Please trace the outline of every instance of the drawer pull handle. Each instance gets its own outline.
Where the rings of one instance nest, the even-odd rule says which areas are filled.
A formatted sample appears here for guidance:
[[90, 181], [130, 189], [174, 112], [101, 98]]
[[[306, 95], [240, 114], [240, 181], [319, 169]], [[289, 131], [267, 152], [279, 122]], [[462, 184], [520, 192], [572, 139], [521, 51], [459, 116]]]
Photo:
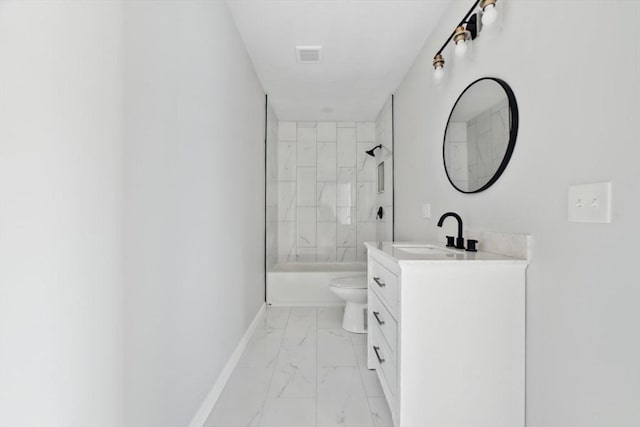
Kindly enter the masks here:
[[387, 285], [383, 282], [379, 280], [381, 279], [378, 277], [373, 277], [374, 282], [380, 287], [384, 287]]
[[385, 359], [380, 357], [379, 351], [380, 347], [376, 346], [373, 346], [374, 351], [379, 362], [381, 364], [385, 362]]
[[376, 311], [373, 311], [373, 314], [375, 318], [379, 325], [384, 325], [385, 323], [384, 321], [380, 319], [379, 314], [380, 316], [380, 313]]

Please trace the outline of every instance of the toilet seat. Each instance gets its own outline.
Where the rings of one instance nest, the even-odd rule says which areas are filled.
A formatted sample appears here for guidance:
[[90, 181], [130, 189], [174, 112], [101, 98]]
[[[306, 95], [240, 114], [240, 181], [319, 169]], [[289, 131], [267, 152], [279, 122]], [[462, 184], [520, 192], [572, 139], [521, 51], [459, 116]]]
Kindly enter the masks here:
[[346, 289], [367, 289], [367, 275], [362, 275], [360, 276], [354, 276], [348, 277], [336, 278], [330, 281], [330, 285], [336, 287]]

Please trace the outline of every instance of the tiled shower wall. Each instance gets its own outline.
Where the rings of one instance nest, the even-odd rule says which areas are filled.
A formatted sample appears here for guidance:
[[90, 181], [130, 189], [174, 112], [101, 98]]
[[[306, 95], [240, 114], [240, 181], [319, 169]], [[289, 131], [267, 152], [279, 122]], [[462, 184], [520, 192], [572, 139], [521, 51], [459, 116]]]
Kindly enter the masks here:
[[269, 102], [268, 101], [267, 106], [266, 147], [266, 172], [265, 176], [266, 182], [266, 209], [265, 213], [266, 217], [266, 265], [267, 269], [271, 269], [278, 261], [278, 146], [278, 123], [277, 118]]
[[384, 175], [384, 182], [383, 191], [378, 192], [376, 187], [376, 200], [375, 204], [376, 210], [379, 206], [383, 208], [383, 217], [377, 220], [376, 237], [376, 241], [393, 241], [393, 233], [393, 115], [392, 111], [393, 107], [393, 101], [391, 95], [376, 118], [376, 145], [380, 144], [384, 147], [375, 151], [376, 155], [375, 161], [376, 171], [379, 164], [383, 163]]
[[509, 140], [510, 118], [508, 99], [504, 100], [471, 120], [467, 124], [469, 175], [469, 188], [479, 188], [491, 179], [497, 170], [506, 152]]
[[376, 123], [369, 122], [279, 122], [277, 175], [278, 179], [278, 262], [344, 262], [365, 261], [366, 253], [362, 242], [376, 240], [376, 160], [364, 152], [376, 146]]
[[509, 139], [510, 123], [508, 99], [501, 102], [465, 122], [449, 122], [446, 137], [445, 153], [449, 177], [458, 188], [467, 189], [476, 189], [481, 187], [490, 180], [497, 170], [507, 149]]

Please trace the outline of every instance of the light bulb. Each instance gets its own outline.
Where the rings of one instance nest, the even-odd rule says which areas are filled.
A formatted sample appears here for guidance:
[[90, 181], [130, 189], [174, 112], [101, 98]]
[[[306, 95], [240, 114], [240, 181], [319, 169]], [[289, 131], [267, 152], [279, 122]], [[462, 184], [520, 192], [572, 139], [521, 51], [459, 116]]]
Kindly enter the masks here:
[[433, 76], [436, 81], [441, 81], [444, 76], [444, 72], [443, 67], [437, 67], [434, 69], [434, 73]]
[[495, 4], [488, 4], [483, 10], [482, 17], [481, 21], [483, 25], [488, 26], [490, 26], [496, 21], [497, 17], [497, 11], [495, 7]]
[[464, 56], [468, 49], [467, 42], [463, 39], [456, 42], [455, 47], [455, 54], [459, 57], [460, 57]]

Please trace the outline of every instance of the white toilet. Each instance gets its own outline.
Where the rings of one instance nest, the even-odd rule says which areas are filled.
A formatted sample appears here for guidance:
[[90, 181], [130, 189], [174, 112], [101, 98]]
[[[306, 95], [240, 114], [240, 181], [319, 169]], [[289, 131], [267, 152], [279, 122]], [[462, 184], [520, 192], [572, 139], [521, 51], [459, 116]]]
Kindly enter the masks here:
[[346, 302], [342, 325], [345, 330], [355, 333], [367, 333], [367, 274], [355, 276], [336, 278], [330, 281], [330, 288], [335, 294]]

